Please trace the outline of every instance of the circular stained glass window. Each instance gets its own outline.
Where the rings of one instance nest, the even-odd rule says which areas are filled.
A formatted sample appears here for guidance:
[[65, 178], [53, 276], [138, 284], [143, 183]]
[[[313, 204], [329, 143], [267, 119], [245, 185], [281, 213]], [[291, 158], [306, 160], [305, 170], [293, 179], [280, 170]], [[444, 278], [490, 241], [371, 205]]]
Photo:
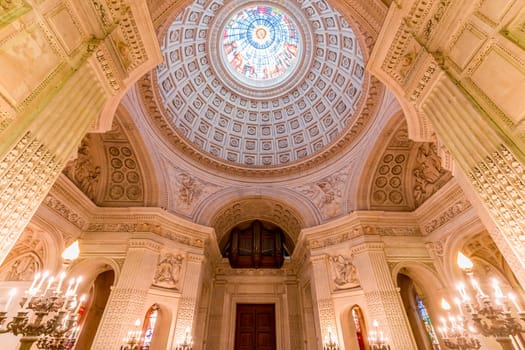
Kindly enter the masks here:
[[230, 70], [244, 78], [254, 82], [271, 81], [280, 81], [287, 76], [296, 68], [300, 47], [300, 38], [295, 25], [289, 16], [279, 9], [271, 6], [260, 5], [245, 8], [233, 15], [226, 23], [223, 32], [221, 45], [224, 57]]

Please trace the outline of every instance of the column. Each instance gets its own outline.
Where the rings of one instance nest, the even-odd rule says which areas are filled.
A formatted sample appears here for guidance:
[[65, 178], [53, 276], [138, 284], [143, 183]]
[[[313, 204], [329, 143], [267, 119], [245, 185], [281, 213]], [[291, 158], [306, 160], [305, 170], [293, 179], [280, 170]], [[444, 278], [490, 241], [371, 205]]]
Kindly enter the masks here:
[[194, 330], [197, 325], [195, 324], [197, 308], [198, 298], [200, 294], [200, 285], [204, 260], [204, 256], [190, 253], [187, 256], [186, 272], [184, 278], [182, 294], [179, 304], [176, 317], [175, 339], [175, 343], [184, 341], [186, 329], [189, 328], [192, 332], [192, 337], [195, 333]]
[[[337, 326], [335, 312], [331, 297], [329, 276], [329, 272], [327, 262], [327, 256], [323, 254], [324, 255], [311, 256], [312, 270], [312, 279], [311, 283], [315, 286], [312, 294], [314, 305], [317, 305], [317, 308], [319, 323], [321, 337], [318, 341], [318, 348], [322, 349], [322, 343], [325, 336], [328, 336], [328, 329], [331, 329], [333, 335], [337, 335], [338, 326]], [[339, 340], [343, 338], [338, 336]]]
[[91, 349], [98, 350], [118, 349], [122, 344], [122, 340], [130, 330], [134, 330], [134, 323], [137, 318], [143, 321], [144, 316], [143, 312], [147, 294], [153, 280], [158, 260], [160, 245], [153, 241], [145, 239], [130, 239], [126, 258], [120, 275], [116, 284], [112, 290]]
[[[421, 106], [422, 107], [463, 172], [456, 175], [465, 192], [477, 210], [484, 224], [522, 286], [525, 286], [525, 216], [525, 183], [525, 167], [523, 161], [515, 156], [510, 147], [491, 127], [452, 80], [443, 74]], [[455, 125], [454, 129], [449, 127]]]
[[402, 301], [398, 290], [395, 286], [389, 269], [383, 247], [383, 242], [367, 242], [357, 246], [352, 249], [354, 256], [353, 262], [359, 274], [361, 285], [365, 294], [368, 312], [367, 319], [370, 327], [372, 320], [377, 320], [380, 326], [384, 331], [390, 342], [392, 350], [416, 350], [417, 346], [413, 337], [406, 314], [403, 308]]
[[[0, 264], [2, 263], [57, 178], [67, 161], [74, 155], [81, 140], [89, 129], [104, 131], [111, 125], [114, 111], [126, 89], [161, 59], [155, 32], [148, 14], [148, 8], [145, 0], [99, 1], [95, 4], [89, 1], [73, 2], [62, 0], [55, 0], [52, 11], [46, 6], [29, 1], [4, 1], [0, 7], [0, 63], [0, 161]], [[123, 46], [130, 50], [117, 50]], [[117, 33], [133, 33], [121, 36]]]

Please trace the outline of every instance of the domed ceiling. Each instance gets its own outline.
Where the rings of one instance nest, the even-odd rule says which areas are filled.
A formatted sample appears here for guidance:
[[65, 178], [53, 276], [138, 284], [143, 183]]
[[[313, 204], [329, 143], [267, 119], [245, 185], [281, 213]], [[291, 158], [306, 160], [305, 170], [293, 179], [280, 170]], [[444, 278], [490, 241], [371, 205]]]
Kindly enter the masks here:
[[178, 15], [166, 31], [161, 43], [164, 60], [150, 80], [158, 85], [158, 90], [152, 92], [160, 108], [154, 119], [168, 138], [175, 139], [175, 144], [205, 162], [227, 170], [234, 168], [262, 173], [269, 169], [291, 169], [292, 165], [314, 163], [334, 154], [341, 146], [353, 143], [364, 128], [370, 113], [361, 113], [367, 104], [370, 77], [365, 73], [362, 53], [357, 37], [347, 21], [324, 1], [277, 1], [251, 2], [198, 0]]

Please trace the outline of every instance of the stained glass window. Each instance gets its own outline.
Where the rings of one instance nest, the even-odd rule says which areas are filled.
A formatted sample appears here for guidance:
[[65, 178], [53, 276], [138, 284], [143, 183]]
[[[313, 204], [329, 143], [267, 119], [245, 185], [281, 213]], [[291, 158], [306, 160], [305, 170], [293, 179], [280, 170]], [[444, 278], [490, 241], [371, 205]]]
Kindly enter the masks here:
[[362, 328], [362, 321], [363, 317], [360, 309], [358, 306], [354, 306], [351, 310], [352, 316], [354, 323], [356, 331], [356, 334], [359, 346], [359, 350], [365, 350], [363, 329]]
[[285, 72], [290, 72], [297, 63], [300, 38], [295, 25], [289, 16], [279, 9], [271, 6], [262, 5], [245, 8], [235, 14], [226, 24], [223, 31], [222, 44], [222, 49], [227, 62], [232, 70], [251, 80], [259, 81], [270, 80], [282, 76]]
[[424, 305], [423, 302], [420, 297], [416, 295], [416, 300], [417, 304], [418, 312], [425, 327], [427, 333], [431, 341], [434, 350], [440, 350], [440, 347], [438, 339], [434, 329], [431, 322], [430, 318]]
[[153, 337], [154, 331], [158, 316], [158, 305], [154, 304], [150, 309], [146, 315], [146, 318], [144, 323], [145, 327], [143, 334], [144, 334], [143, 347], [147, 349], [151, 346], [152, 339]]

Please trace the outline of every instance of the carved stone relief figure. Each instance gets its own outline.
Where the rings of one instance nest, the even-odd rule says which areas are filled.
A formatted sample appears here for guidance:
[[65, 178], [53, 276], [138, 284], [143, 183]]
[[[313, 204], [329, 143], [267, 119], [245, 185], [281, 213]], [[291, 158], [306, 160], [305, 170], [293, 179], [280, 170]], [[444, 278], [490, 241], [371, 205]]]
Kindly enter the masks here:
[[161, 257], [160, 261], [156, 269], [154, 278], [153, 285], [165, 288], [174, 289], [178, 289], [177, 286], [182, 268], [182, 263], [184, 259], [182, 255], [176, 255], [169, 253]]
[[2, 276], [2, 280], [11, 281], [28, 281], [34, 279], [34, 274], [40, 270], [40, 264], [37, 259], [33, 254], [28, 254], [13, 260], [7, 263], [3, 270]]
[[437, 152], [436, 145], [433, 143], [424, 143], [419, 147], [416, 158], [416, 164], [413, 171], [414, 179], [414, 183], [413, 192], [415, 204], [418, 206], [443, 186], [451, 177], [451, 173], [442, 167], [440, 158]]
[[321, 212], [324, 218], [330, 218], [343, 214], [343, 190], [347, 180], [348, 174], [342, 172], [323, 179], [315, 183], [298, 187], [297, 190], [302, 194], [309, 198], [312, 202]]
[[99, 180], [101, 170], [99, 166], [95, 166], [90, 155], [89, 144], [89, 135], [82, 140], [81, 145], [78, 150], [78, 157], [74, 160], [68, 163], [64, 171], [67, 177], [72, 181], [92, 200], [94, 200], [96, 192], [96, 188]]
[[332, 267], [333, 281], [335, 285], [335, 289], [346, 289], [358, 287], [360, 285], [357, 274], [357, 271], [355, 267], [349, 259], [341, 255], [331, 256], [329, 259]]
[[[205, 198], [219, 189], [219, 187], [211, 183], [202, 180], [185, 172], [181, 169], [174, 166], [169, 168], [168, 169], [169, 176], [172, 180], [173, 192], [174, 194], [171, 201], [175, 211], [183, 215], [190, 215], [195, 207]], [[169, 161], [166, 162], [171, 164]]]

